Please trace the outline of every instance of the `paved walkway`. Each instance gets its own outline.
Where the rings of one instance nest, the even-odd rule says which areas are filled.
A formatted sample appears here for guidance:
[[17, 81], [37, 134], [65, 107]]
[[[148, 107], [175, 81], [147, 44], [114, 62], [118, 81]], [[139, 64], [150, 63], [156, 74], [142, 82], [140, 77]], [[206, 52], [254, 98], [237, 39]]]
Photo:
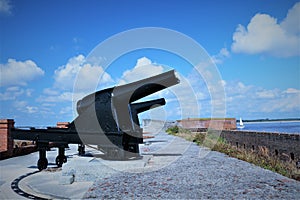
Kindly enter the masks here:
[[[47, 152], [47, 156], [49, 164], [49, 170], [44, 171], [31, 175], [20, 180], [18, 184], [20, 189], [25, 192], [42, 198], [51, 199], [64, 198], [81, 199], [86, 192], [93, 183], [93, 181], [89, 182], [76, 182], [70, 185], [63, 185], [59, 182], [61, 181], [62, 173], [61, 169], [56, 168], [55, 161], [57, 154], [57, 149], [52, 150]], [[38, 171], [36, 164], [39, 156], [37, 151], [28, 155], [16, 157], [0, 161], [0, 199], [28, 199], [13, 191], [11, 187], [11, 183], [16, 179], [26, 174]], [[70, 145], [70, 149], [66, 151], [66, 154], [71, 161], [76, 156], [77, 150], [77, 145]]]
[[[102, 199], [106, 198], [167, 199], [185, 199], [189, 198], [200, 199], [205, 199], [209, 198], [216, 199], [300, 199], [300, 182], [293, 180], [272, 172], [217, 152], [212, 152], [179, 138], [160, 133], [146, 144], [140, 147], [144, 155], [143, 160], [133, 161], [105, 161], [99, 158], [89, 157], [77, 157], [76, 152], [76, 145], [66, 152], [68, 156], [68, 163], [63, 166], [62, 170], [45, 171], [31, 175], [21, 180], [19, 184], [24, 191], [46, 198], [68, 198], [73, 199], [88, 198], [97, 198]], [[0, 199], [18, 199], [23, 198], [10, 189], [11, 182], [16, 178], [26, 173], [36, 171], [37, 152], [29, 155], [1, 161]], [[49, 162], [54, 162], [57, 152], [51, 150], [47, 155]], [[75, 183], [65, 185], [63, 179], [74, 176]], [[98, 153], [91, 150], [90, 153]]]

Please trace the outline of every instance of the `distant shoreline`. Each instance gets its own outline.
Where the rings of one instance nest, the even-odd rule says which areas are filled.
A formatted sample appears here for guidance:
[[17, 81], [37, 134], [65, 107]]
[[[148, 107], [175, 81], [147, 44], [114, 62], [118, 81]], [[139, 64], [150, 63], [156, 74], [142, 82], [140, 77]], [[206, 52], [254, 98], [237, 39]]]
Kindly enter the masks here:
[[[263, 119], [247, 120], [243, 120], [243, 122], [295, 122], [300, 121], [300, 118], [289, 118], [285, 119]], [[239, 120], [235, 120], [238, 122], [239, 122]]]
[[300, 120], [295, 120], [291, 121], [249, 121], [251, 122], [247, 121], [249, 122], [244, 122], [244, 124], [257, 124], [262, 123], [260, 124], [267, 123], [294, 123], [292, 122], [296, 123], [300, 123]]

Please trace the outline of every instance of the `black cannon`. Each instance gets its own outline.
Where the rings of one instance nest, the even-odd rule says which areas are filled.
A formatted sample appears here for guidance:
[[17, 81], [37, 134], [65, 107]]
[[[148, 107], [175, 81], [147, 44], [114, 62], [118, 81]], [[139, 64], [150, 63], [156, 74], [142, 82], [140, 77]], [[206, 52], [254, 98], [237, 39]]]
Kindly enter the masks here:
[[39, 152], [38, 168], [41, 170], [47, 168], [48, 162], [46, 156], [46, 152], [50, 144], [58, 148], [59, 152], [56, 158], [56, 163], [59, 167], [68, 160], [64, 153], [69, 144], [79, 144], [79, 154], [84, 154], [84, 144], [97, 145], [99, 149], [103, 152], [106, 158], [116, 160], [124, 160], [139, 157], [139, 144], [143, 143], [143, 131], [140, 125], [138, 115], [140, 113], [159, 106], [165, 105], [165, 98], [142, 102], [135, 102], [138, 100], [149, 95], [179, 83], [178, 79], [175, 75], [175, 71], [173, 70], [155, 76], [131, 83], [98, 91], [87, 96], [77, 102], [77, 109], [78, 115], [70, 124], [66, 129], [48, 127], [47, 129], [39, 129], [33, 128], [27, 129], [13, 128], [11, 131], [13, 139], [27, 140], [31, 140], [36, 142]]

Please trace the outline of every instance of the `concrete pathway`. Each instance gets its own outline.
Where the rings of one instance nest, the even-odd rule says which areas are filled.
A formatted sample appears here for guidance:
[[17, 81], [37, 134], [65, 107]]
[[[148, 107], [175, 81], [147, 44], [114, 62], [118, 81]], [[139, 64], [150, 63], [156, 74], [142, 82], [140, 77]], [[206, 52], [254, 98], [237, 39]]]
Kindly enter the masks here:
[[[71, 185], [61, 185], [61, 168], [56, 168], [55, 161], [57, 154], [57, 149], [53, 147], [53, 150], [47, 152], [47, 157], [49, 164], [48, 169], [44, 171], [33, 174], [20, 180], [18, 184], [20, 189], [25, 192], [39, 197], [48, 199], [67, 198], [77, 199], [81, 199], [91, 185], [92, 185], [93, 181], [89, 182], [76, 182]], [[36, 164], [39, 156], [37, 151], [28, 155], [16, 157], [0, 161], [0, 199], [28, 199], [13, 191], [11, 187], [11, 183], [16, 179], [28, 173], [34, 172], [38, 171]], [[71, 148], [66, 151], [66, 156], [68, 156], [68, 159], [72, 160], [77, 153], [77, 145], [70, 145]]]

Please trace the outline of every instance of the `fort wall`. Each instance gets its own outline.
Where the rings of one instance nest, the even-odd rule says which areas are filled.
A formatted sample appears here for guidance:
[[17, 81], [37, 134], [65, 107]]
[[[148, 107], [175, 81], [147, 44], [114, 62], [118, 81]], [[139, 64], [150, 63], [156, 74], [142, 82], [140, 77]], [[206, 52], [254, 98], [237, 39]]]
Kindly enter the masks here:
[[236, 130], [236, 122], [235, 118], [227, 118], [223, 119], [190, 119], [178, 120], [178, 125], [184, 128], [189, 130], [198, 132], [207, 131], [207, 129], [211, 129], [222, 130], [221, 136], [228, 142], [236, 147], [254, 150], [254, 151], [265, 147], [271, 156], [277, 156], [283, 160], [293, 160], [300, 161], [300, 134], [278, 133], [263, 132], [249, 131], [242, 131]]
[[12, 119], [0, 119], [0, 152], [1, 152], [0, 156], [1, 156], [0, 158], [5, 157], [7, 157], [12, 156], [13, 152], [13, 140], [10, 135], [10, 128], [14, 127], [14, 120]]
[[269, 154], [274, 156], [278, 156], [281, 160], [291, 160], [300, 161], [300, 134], [277, 133], [261, 132], [249, 131], [227, 130], [222, 130], [221, 137], [231, 144], [239, 148], [242, 148], [254, 150], [254, 151], [259, 149], [265, 147], [269, 150]]
[[36, 145], [32, 144], [27, 145], [29, 143], [21, 140], [14, 141], [11, 136], [10, 131], [11, 128], [13, 128], [15, 123], [13, 119], [0, 119], [0, 160], [16, 156], [25, 155], [33, 152], [37, 150], [37, 149]]
[[236, 119], [234, 118], [227, 118], [223, 119], [213, 118], [206, 118], [208, 119], [202, 118], [187, 118], [189, 119], [177, 120], [179, 126], [186, 129], [207, 129], [224, 130], [233, 130], [237, 128], [236, 125]]

